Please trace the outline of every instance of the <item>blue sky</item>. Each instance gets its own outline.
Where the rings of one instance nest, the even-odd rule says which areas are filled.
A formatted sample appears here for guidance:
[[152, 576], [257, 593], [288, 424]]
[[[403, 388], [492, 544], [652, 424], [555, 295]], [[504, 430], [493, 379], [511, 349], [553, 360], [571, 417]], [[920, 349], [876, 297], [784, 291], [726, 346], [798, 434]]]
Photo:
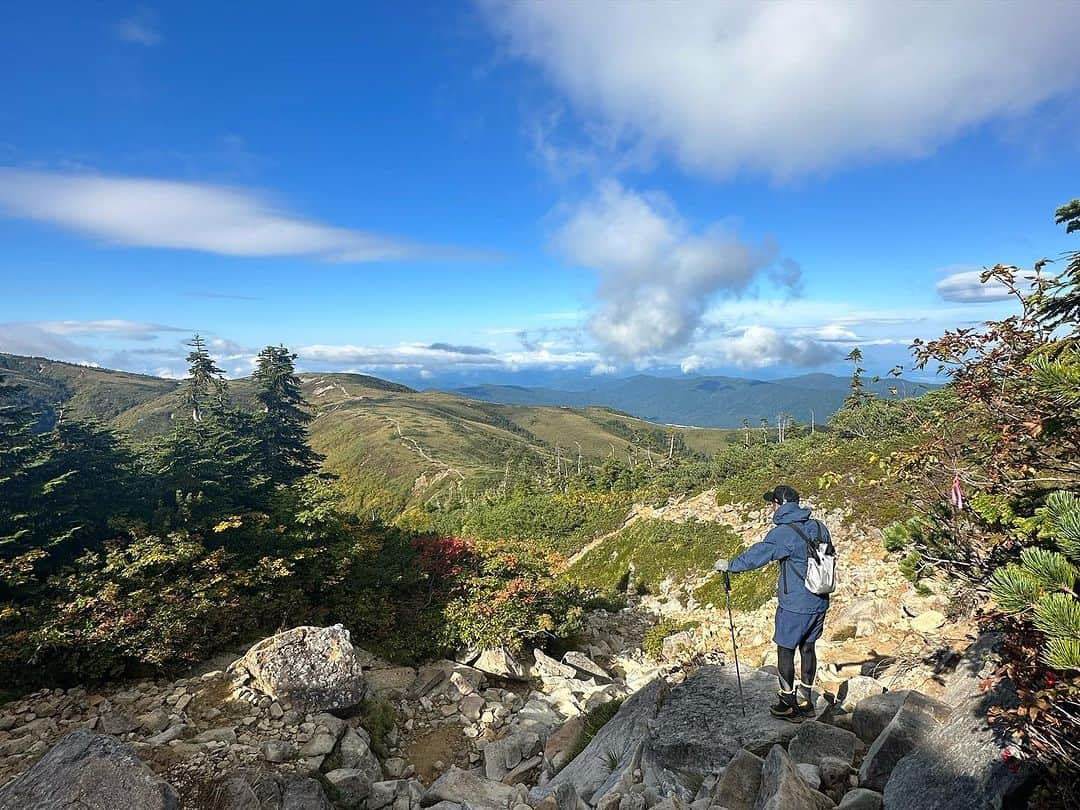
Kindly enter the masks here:
[[552, 374], [723, 373], [765, 377], [844, 368], [843, 354], [859, 344], [875, 372], [906, 362], [909, 340], [1006, 312], [999, 290], [980, 288], [972, 271], [1001, 261], [1026, 266], [1074, 247], [1053, 222], [1054, 208], [1080, 194], [1080, 11], [1074, 3], [627, 3], [470, 3], [209, 4], [29, 3], [8, 10], [0, 44], [0, 350], [175, 376], [183, 370], [184, 341], [195, 330], [207, 336], [229, 374], [245, 375], [259, 346], [282, 342], [298, 351], [302, 369], [362, 370], [415, 383], [450, 384], [466, 380], [541, 381]]

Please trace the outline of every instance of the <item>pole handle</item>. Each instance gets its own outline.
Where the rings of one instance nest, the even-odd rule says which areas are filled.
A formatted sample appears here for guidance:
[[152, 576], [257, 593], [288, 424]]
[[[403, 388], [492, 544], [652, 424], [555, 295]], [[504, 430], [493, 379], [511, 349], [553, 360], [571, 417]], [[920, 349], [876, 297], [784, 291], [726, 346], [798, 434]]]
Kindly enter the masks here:
[[730, 592], [731, 586], [729, 571], [725, 570], [723, 573], [723, 580], [725, 591]]

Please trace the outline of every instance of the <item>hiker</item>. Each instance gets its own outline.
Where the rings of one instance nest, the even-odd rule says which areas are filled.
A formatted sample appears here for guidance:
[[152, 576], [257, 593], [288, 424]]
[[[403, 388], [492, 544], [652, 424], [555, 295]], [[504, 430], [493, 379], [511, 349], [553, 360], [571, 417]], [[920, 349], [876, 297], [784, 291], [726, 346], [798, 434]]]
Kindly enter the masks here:
[[[779, 604], [776, 614], [774, 640], [778, 648], [779, 702], [770, 708], [772, 715], [797, 722], [814, 714], [811, 692], [817, 669], [815, 643], [821, 636], [830, 593], [834, 585], [835, 555], [828, 529], [819, 521], [810, 519], [811, 511], [800, 506], [798, 492], [790, 486], [780, 485], [764, 494], [764, 499], [772, 505], [774, 526], [763, 539], [732, 560], [720, 559], [715, 564], [716, 571], [736, 573], [753, 570], [779, 560], [780, 569], [777, 589]], [[823, 584], [819, 577], [823, 561], [829, 564], [828, 582]], [[800, 653], [801, 679], [795, 680], [795, 650]], [[811, 582], [808, 583], [808, 561], [811, 561]]]

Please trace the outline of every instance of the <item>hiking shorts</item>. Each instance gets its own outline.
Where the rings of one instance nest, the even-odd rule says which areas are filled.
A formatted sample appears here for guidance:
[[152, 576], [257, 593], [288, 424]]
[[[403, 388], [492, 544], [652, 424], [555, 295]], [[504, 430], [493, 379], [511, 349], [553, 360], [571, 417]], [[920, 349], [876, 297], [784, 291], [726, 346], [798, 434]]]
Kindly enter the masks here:
[[798, 613], [779, 608], [776, 611], [774, 641], [778, 646], [790, 649], [795, 649], [806, 643], [816, 642], [822, 635], [825, 612], [808, 614]]

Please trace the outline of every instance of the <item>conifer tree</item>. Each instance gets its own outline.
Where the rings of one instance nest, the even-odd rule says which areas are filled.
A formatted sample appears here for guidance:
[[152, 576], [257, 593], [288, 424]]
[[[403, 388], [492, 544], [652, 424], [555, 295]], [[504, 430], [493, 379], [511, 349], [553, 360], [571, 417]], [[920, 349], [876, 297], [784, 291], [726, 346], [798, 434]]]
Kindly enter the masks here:
[[222, 410], [226, 404], [227, 386], [223, 372], [217, 365], [206, 349], [205, 343], [199, 334], [195, 334], [187, 345], [191, 347], [191, 351], [188, 355], [189, 375], [181, 391], [181, 399], [186, 408], [190, 408], [192, 422], [199, 423], [208, 409]]
[[256, 426], [264, 470], [273, 483], [287, 484], [316, 469], [321, 459], [308, 444], [307, 425], [314, 419], [307, 410], [299, 378], [295, 375], [294, 365], [297, 355], [282, 346], [267, 346], [258, 356], [256, 369], [253, 376], [257, 387], [256, 399], [260, 410], [256, 417]]
[[865, 391], [862, 377], [864, 370], [861, 365], [863, 358], [860, 348], [854, 347], [844, 359], [853, 362], [854, 367], [848, 394], [844, 402], [844, 407], [850, 409], [857, 408], [871, 398], [869, 393]]

